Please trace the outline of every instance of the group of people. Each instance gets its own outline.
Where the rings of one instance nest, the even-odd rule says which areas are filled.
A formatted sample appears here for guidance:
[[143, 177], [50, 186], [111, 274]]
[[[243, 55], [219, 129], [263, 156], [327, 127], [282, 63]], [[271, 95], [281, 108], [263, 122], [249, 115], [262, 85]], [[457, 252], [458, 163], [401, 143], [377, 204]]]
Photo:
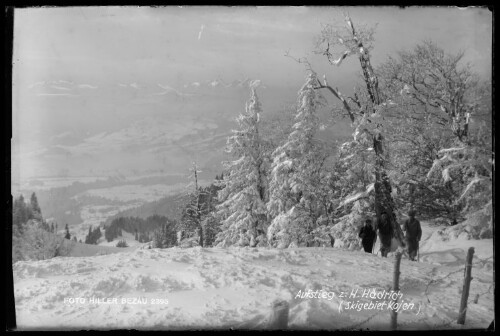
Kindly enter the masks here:
[[[375, 226], [370, 218], [366, 219], [364, 226], [361, 227], [359, 234], [365, 252], [369, 253], [373, 253], [373, 249], [377, 236], [377, 230], [380, 241], [381, 248], [380, 249], [381, 255], [386, 258], [391, 249], [392, 239], [394, 235], [394, 229], [387, 213], [388, 212], [383, 211], [380, 217], [380, 221], [376, 221]], [[415, 217], [416, 213], [415, 210], [410, 210], [408, 214], [409, 218], [404, 223], [402, 228], [405, 233], [405, 237], [407, 249], [410, 260], [415, 261], [418, 253], [419, 243], [422, 233], [420, 222]]]

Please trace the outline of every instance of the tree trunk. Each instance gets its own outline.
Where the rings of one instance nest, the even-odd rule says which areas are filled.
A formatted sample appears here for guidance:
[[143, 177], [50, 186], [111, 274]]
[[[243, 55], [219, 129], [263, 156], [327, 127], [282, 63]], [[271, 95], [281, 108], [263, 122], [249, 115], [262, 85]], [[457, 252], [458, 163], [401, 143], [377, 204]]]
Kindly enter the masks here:
[[195, 183], [196, 203], [196, 219], [198, 227], [199, 239], [199, 244], [202, 248], [204, 246], [203, 241], [203, 229], [201, 221], [201, 210], [200, 197], [200, 193], [198, 185], [197, 172], [197, 167], [195, 163], [194, 165], [194, 171]]
[[416, 185], [413, 183], [412, 182], [409, 186], [409, 198], [410, 208], [413, 209], [415, 208], [415, 201]]
[[[377, 220], [380, 223], [380, 216], [383, 211], [387, 212], [393, 226], [394, 237], [404, 246], [404, 240], [402, 231], [396, 220], [395, 211], [395, 203], [391, 194], [392, 190], [390, 181], [386, 173], [385, 162], [386, 162], [384, 152], [385, 148], [383, 135], [380, 132], [373, 135], [373, 146], [375, 153], [375, 209]], [[364, 113], [375, 113], [374, 107], [380, 105], [382, 101], [378, 85], [378, 78], [372, 68], [368, 51], [363, 45], [356, 32], [353, 24], [350, 18], [346, 17], [347, 22], [351, 30], [354, 37], [358, 43], [358, 47], [360, 52], [359, 57], [364, 79], [370, 99], [372, 104], [371, 111], [364, 111]]]
[[289, 305], [287, 301], [283, 301], [275, 300], [271, 305], [271, 312], [268, 321], [268, 329], [279, 330], [284, 330], [288, 328], [289, 309]]
[[467, 303], [469, 295], [470, 283], [472, 279], [471, 273], [473, 256], [474, 252], [474, 247], [470, 247], [468, 251], [466, 259], [466, 264], [464, 281], [462, 294], [457, 324], [465, 325], [465, 320], [467, 307]]
[[201, 225], [200, 224], [199, 231], [199, 245], [202, 247], [204, 247], [204, 240], [203, 229]]
[[[399, 287], [400, 267], [401, 260], [402, 254], [398, 252], [395, 256], [395, 259], [393, 275], [393, 289], [391, 289], [395, 292], [399, 292], [400, 288]], [[397, 330], [397, 311], [393, 309], [391, 311], [391, 330]], [[396, 303], [398, 302], [397, 298], [393, 301]]]
[[[404, 246], [403, 234], [401, 229], [396, 220], [395, 212], [395, 203], [391, 194], [391, 184], [386, 172], [385, 163], [386, 161], [384, 153], [384, 138], [377, 124], [377, 132], [372, 134], [373, 146], [375, 153], [375, 209], [377, 220], [380, 223], [380, 216], [383, 211], [387, 212], [393, 226], [394, 237]], [[347, 24], [354, 39], [357, 42], [358, 54], [368, 95], [371, 103], [365, 110], [359, 111], [364, 115], [372, 115], [375, 111], [375, 107], [381, 105], [382, 99], [378, 85], [378, 78], [372, 68], [368, 51], [364, 46], [355, 29], [350, 17], [346, 16]], [[353, 124], [356, 120], [356, 116], [354, 112], [346, 99], [342, 96], [338, 90], [327, 84], [325, 79], [324, 85], [318, 80], [319, 85], [318, 88], [326, 88], [343, 103], [343, 107], [347, 112]], [[356, 105], [361, 108], [361, 104], [357, 100]]]
[[395, 204], [391, 194], [392, 190], [390, 181], [386, 173], [383, 142], [383, 136], [379, 134], [373, 137], [373, 146], [376, 154], [375, 171], [375, 209], [377, 220], [380, 224], [380, 219], [381, 213], [385, 211], [387, 213], [393, 228], [394, 236], [404, 247], [404, 236], [400, 226], [396, 220], [395, 209]]

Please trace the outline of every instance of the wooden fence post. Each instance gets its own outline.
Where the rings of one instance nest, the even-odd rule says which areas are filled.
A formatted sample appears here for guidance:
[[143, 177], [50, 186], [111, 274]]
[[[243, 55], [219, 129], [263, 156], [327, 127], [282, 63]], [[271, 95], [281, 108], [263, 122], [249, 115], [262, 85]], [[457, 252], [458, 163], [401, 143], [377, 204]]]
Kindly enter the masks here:
[[271, 303], [271, 312], [269, 320], [268, 329], [276, 329], [283, 330], [288, 328], [289, 305], [287, 301], [282, 301], [278, 300]]
[[472, 263], [474, 251], [474, 247], [470, 247], [467, 254], [466, 261], [465, 275], [461, 300], [459, 312], [457, 323], [462, 325], [465, 324], [465, 320], [467, 307], [467, 302], [469, 294], [470, 284], [472, 279], [471, 275]]
[[[399, 289], [400, 264], [402, 255], [402, 253], [401, 252], [397, 252], [395, 255], [395, 259], [393, 277], [393, 291], [398, 293]], [[396, 331], [397, 327], [397, 311], [393, 309], [391, 311], [391, 329]], [[396, 303], [397, 303], [397, 297], [396, 300], [392, 300]]]

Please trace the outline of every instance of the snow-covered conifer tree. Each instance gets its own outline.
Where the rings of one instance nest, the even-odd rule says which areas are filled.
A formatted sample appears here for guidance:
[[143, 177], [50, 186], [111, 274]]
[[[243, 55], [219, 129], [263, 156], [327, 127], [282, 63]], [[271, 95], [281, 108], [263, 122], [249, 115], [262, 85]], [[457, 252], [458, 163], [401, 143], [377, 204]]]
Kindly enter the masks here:
[[42, 216], [41, 211], [36, 194], [33, 192], [30, 199], [30, 205], [32, 214], [32, 218], [39, 220], [41, 220]]
[[309, 75], [306, 82], [300, 90], [298, 96], [298, 108], [293, 129], [286, 143], [276, 149], [273, 154], [274, 159], [272, 164], [269, 187], [270, 199], [267, 205], [270, 215], [273, 219], [267, 233], [270, 240], [277, 239], [277, 247], [287, 247], [292, 241], [296, 243], [300, 236], [312, 230], [315, 220], [311, 214], [311, 208], [316, 206], [314, 190], [311, 189], [311, 172], [316, 171], [315, 167], [317, 153], [313, 139], [319, 125], [318, 118], [315, 113], [319, 103], [319, 96], [314, 87], [317, 80], [314, 73]]
[[218, 193], [220, 203], [217, 207], [217, 215], [221, 220], [221, 232], [217, 234], [216, 243], [220, 246], [231, 246], [246, 241], [239, 234], [246, 235], [249, 241], [257, 237], [257, 230], [267, 230], [267, 211], [265, 203], [267, 198], [267, 178], [266, 169], [267, 161], [262, 148], [262, 142], [259, 132], [259, 120], [262, 109], [256, 93], [258, 82], [254, 81], [251, 86], [251, 97], [246, 106], [246, 112], [241, 114], [237, 119], [239, 130], [233, 130], [232, 136], [228, 137], [226, 152], [236, 160], [224, 162], [225, 170], [224, 177], [220, 184], [224, 187]]
[[[192, 175], [189, 177], [194, 180], [188, 185], [189, 189], [191, 186], [195, 189], [187, 194], [188, 201], [183, 211], [181, 221], [179, 228], [191, 238], [192, 236], [197, 235], [198, 237], [198, 244], [203, 247], [204, 238], [203, 237], [204, 232], [203, 231], [202, 221], [208, 212], [207, 205], [201, 199], [207, 197], [207, 191], [199, 185], [198, 174], [202, 172], [198, 168], [194, 161], [191, 169]], [[178, 240], [179, 244], [182, 240]]]

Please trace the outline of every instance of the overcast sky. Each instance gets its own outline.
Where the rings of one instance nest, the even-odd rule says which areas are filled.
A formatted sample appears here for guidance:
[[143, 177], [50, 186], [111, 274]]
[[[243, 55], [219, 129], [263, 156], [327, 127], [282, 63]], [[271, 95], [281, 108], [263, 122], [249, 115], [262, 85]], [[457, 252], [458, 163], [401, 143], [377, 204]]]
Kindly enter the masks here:
[[[325, 62], [310, 55], [314, 38], [320, 31], [322, 23], [342, 20], [342, 10], [348, 10], [355, 24], [377, 25], [375, 47], [372, 55], [374, 66], [396, 50], [411, 47], [424, 39], [432, 39], [445, 49], [451, 51], [465, 50], [467, 59], [476, 63], [478, 72], [486, 76], [491, 71], [492, 15], [487, 9], [427, 8], [400, 9], [396, 7], [223, 7], [166, 7], [162, 8], [136, 7], [71, 7], [67, 8], [35, 8], [15, 9], [14, 47], [15, 81], [22, 85], [41, 80], [60, 79], [82, 82], [169, 80], [173, 85], [206, 78], [219, 77], [226, 80], [243, 77], [259, 78], [273, 84], [286, 83], [304, 77], [299, 65], [283, 55], [287, 50], [296, 57], [310, 56], [320, 71]], [[343, 71], [355, 70], [358, 65], [353, 58], [343, 66]]]
[[[157, 89], [159, 84], [181, 89], [187, 83], [221, 79], [228, 83], [246, 78], [259, 79], [267, 86], [279, 87], [291, 99], [304, 82], [305, 67], [283, 55], [287, 52], [296, 57], [307, 57], [319, 75], [328, 74], [329, 83], [340, 88], [343, 93], [349, 94], [360, 71], [359, 60], [351, 56], [338, 67], [331, 67], [324, 57], [312, 54], [314, 42], [324, 24], [336, 22], [343, 25], [343, 11], [348, 11], [355, 25], [376, 26], [372, 63], [375, 67], [399, 50], [411, 48], [426, 39], [431, 39], [448, 52], [465, 51], [465, 60], [474, 64], [475, 70], [484, 77], [491, 77], [492, 47], [492, 15], [489, 10], [480, 8], [440, 8], [434, 7], [402, 9], [389, 7], [213, 7], [75, 7], [14, 9], [13, 99], [13, 173], [22, 176], [41, 174], [43, 162], [50, 162], [44, 166], [47, 174], [63, 168], [73, 170], [81, 163], [74, 158], [79, 145], [97, 132], [113, 132], [101, 120], [108, 120], [114, 126], [127, 108], [140, 113], [166, 109], [166, 106], [127, 104], [134, 90], [115, 96], [108, 90], [137, 82]], [[51, 84], [51, 91], [39, 95], [32, 85], [41, 81], [71, 81], [88, 95], [77, 96], [68, 88]], [[262, 101], [267, 108], [284, 98], [277, 96], [275, 91], [262, 92]], [[62, 144], [73, 156], [58, 155], [59, 162], [47, 154], [61, 149]], [[55, 143], [57, 139], [69, 135], [75, 137], [78, 130], [86, 132], [73, 140], [75, 148], [66, 140]], [[167, 119], [173, 130], [191, 127], [187, 120], [181, 125]], [[214, 109], [222, 111], [233, 109], [222, 102]], [[211, 116], [202, 108], [197, 113], [206, 119]], [[80, 162], [98, 163], [98, 159], [82, 158]], [[127, 128], [138, 120], [132, 119]]]

